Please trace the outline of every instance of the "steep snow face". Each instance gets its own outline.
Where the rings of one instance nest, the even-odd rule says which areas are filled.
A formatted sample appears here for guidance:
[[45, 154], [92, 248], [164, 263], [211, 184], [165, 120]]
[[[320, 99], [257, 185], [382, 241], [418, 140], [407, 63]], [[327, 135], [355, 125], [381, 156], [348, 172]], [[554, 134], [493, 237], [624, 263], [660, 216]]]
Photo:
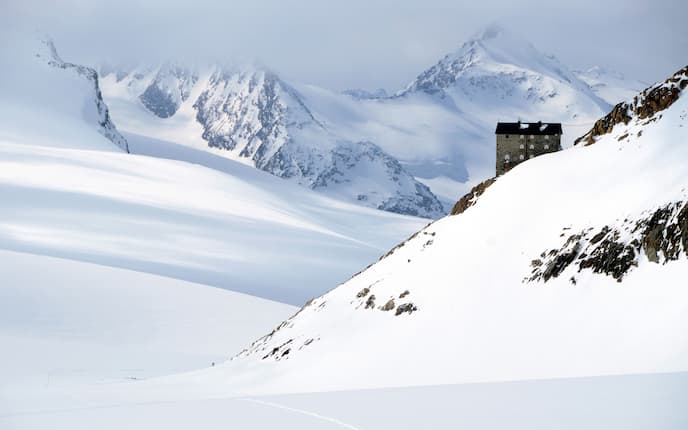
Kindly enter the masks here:
[[[318, 119], [308, 107], [299, 93], [273, 73], [258, 69], [236, 69], [215, 67], [202, 74], [174, 115], [162, 121], [138, 109], [132, 100], [141, 99], [137, 91], [147, 91], [156, 82], [143, 73], [131, 74], [128, 79], [118, 80], [115, 74], [108, 75], [104, 80], [118, 117], [129, 131], [158, 138], [171, 139], [182, 144], [205, 147], [214, 153], [253, 166], [277, 176], [330, 195], [370, 207], [411, 215], [434, 218], [444, 213], [442, 204], [427, 187], [419, 182], [396, 160], [372, 142], [341, 138]], [[144, 86], [140, 82], [154, 82]]]
[[0, 137], [19, 139], [29, 142], [49, 136], [52, 145], [66, 147], [82, 147], [82, 142], [89, 141], [88, 148], [128, 152], [127, 141], [118, 131], [110, 116], [108, 107], [102, 97], [97, 73], [94, 69], [66, 62], [61, 59], [52, 41], [48, 39], [40, 40], [34, 36], [18, 35], [8, 36], [17, 38], [8, 42], [15, 50], [4, 50], [0, 56], [0, 65], [7, 72], [1, 83], [3, 96], [0, 102]]
[[644, 82], [626, 77], [625, 75], [619, 72], [596, 66], [585, 70], [578, 70], [574, 71], [575, 75], [581, 80], [590, 86], [591, 89], [601, 98], [611, 105], [630, 99], [643, 89], [649, 85]]
[[[221, 369], [229, 383], [266, 389], [317, 391], [324, 389], [562, 377], [628, 373], [683, 371], [688, 370], [688, 292], [685, 281], [688, 276], [688, 168], [688, 97], [685, 90], [653, 120], [624, 125], [598, 138], [594, 146], [581, 146], [529, 160], [493, 182], [461, 214], [443, 218], [417, 233], [357, 276], [309, 303], [298, 313], [246, 349]], [[234, 376], [253, 373], [255, 378], [241, 382]], [[683, 85], [675, 76], [666, 85]], [[629, 133], [620, 141], [616, 133]]]
[[139, 97], [143, 105], [154, 114], [161, 118], [167, 118], [173, 115], [178, 109], [182, 102], [186, 101], [190, 94], [191, 89], [198, 79], [198, 75], [189, 69], [175, 64], [167, 63], [160, 67], [153, 80]]

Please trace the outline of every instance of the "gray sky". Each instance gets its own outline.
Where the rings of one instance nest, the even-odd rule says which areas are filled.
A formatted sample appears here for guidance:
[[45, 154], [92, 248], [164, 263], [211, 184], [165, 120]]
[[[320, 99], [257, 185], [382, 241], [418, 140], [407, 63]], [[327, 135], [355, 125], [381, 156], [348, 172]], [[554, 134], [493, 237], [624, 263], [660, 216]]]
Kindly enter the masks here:
[[193, 61], [217, 60], [230, 63], [258, 59], [287, 79], [339, 89], [352, 87], [398, 89], [445, 54], [458, 48], [465, 39], [492, 22], [500, 23], [529, 40], [542, 51], [554, 54], [572, 69], [600, 65], [618, 70], [629, 76], [651, 82], [662, 79], [688, 63], [688, 3], [684, 0], [523, 0], [519, 1], [497, 0], [462, 1], [437, 0], [353, 0], [334, 2], [326, 0], [197, 0], [193, 1], [95, 0], [0, 0], [0, 27], [38, 30], [51, 34], [65, 59], [92, 64], [96, 62], [149, 61], [171, 58]]

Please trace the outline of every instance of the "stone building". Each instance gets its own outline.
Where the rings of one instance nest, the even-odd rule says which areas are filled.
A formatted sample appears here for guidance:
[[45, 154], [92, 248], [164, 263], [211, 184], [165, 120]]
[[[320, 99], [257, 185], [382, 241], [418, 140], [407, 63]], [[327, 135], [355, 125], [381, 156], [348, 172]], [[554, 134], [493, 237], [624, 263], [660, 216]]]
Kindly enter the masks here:
[[526, 160], [545, 153], [555, 152], [561, 150], [561, 141], [562, 127], [560, 123], [528, 123], [519, 121], [514, 123], [498, 122], [496, 130], [496, 175], [500, 176], [515, 166]]

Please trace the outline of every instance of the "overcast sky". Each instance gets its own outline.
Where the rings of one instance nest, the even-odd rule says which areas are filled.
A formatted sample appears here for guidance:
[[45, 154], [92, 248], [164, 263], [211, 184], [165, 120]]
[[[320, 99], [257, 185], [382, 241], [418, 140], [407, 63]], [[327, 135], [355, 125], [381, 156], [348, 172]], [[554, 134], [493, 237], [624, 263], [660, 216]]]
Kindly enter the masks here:
[[135, 61], [174, 58], [192, 61], [217, 60], [230, 63], [257, 59], [288, 79], [338, 89], [357, 87], [371, 89], [381, 87], [395, 91], [448, 52], [455, 50], [471, 35], [493, 22], [499, 23], [529, 40], [542, 51], [553, 54], [572, 69], [600, 65], [619, 70], [629, 76], [651, 82], [662, 79], [688, 63], [688, 3], [684, 0], [571, 0], [565, 2], [537, 0], [512, 1], [483, 0], [469, 1], [431, 0], [243, 0], [148, 1], [140, 0], [0, 0], [0, 26], [4, 29], [32, 29], [51, 34], [65, 59], [83, 63]]

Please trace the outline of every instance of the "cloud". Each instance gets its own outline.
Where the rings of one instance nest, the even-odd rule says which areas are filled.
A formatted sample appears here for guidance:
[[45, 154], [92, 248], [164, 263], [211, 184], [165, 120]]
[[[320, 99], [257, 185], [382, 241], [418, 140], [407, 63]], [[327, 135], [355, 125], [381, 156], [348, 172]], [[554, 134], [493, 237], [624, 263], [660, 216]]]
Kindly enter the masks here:
[[5, 4], [0, 23], [5, 28], [35, 29], [52, 34], [65, 58], [85, 62], [151, 62], [174, 58], [190, 61], [240, 62], [249, 59], [258, 59], [289, 79], [339, 89], [352, 87], [397, 89], [448, 52], [457, 49], [467, 37], [492, 21], [500, 22], [519, 32], [542, 50], [553, 53], [571, 67], [586, 67], [599, 64], [620, 70], [631, 76], [651, 81], [660, 79], [682, 66], [688, 56], [688, 32], [685, 25], [685, 7], [680, 0], [594, 0], [581, 0], [576, 2], [485, 0], [470, 2], [443, 0], [350, 0], [343, 2], [315, 0], [145, 1], [64, 0], [58, 3], [34, 0], [13, 0]]

